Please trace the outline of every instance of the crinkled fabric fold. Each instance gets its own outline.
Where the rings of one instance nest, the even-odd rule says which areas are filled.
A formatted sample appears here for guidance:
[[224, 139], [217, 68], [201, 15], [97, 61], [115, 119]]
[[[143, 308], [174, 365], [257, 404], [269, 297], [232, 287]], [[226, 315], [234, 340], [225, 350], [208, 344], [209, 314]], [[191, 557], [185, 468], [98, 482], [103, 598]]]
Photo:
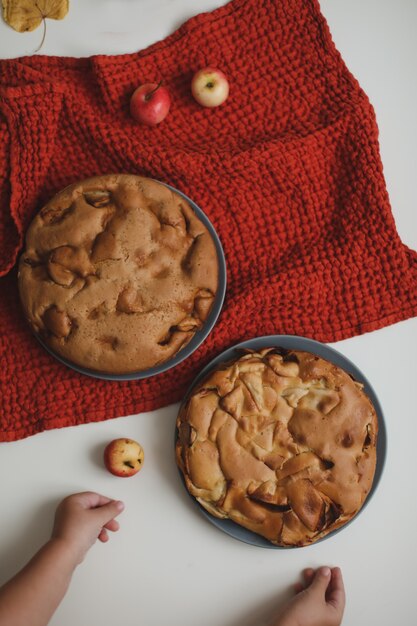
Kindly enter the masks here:
[[[417, 314], [417, 254], [403, 245], [397, 233], [382, 172], [376, 120], [372, 106], [336, 50], [316, 0], [234, 0], [222, 8], [192, 18], [168, 38], [138, 53], [118, 56], [97, 56], [83, 59], [37, 56], [0, 61], [0, 330], [0, 441], [12, 441], [47, 429], [95, 421], [154, 409], [180, 399], [197, 372], [215, 355], [234, 342], [265, 334], [298, 334], [329, 343], [383, 327]], [[228, 291], [223, 311], [213, 332], [192, 356], [172, 370], [145, 381], [119, 383], [96, 380], [78, 374], [53, 360], [40, 346], [28, 330], [19, 307], [15, 267], [27, 227], [36, 211], [56, 192], [68, 184], [93, 175], [115, 172], [137, 173], [168, 182], [192, 197], [211, 219], [223, 243], [228, 269]], [[171, 91], [173, 103], [169, 116], [158, 128], [138, 126], [129, 116], [129, 97], [140, 82], [162, 80]], [[188, 89], [193, 71], [208, 64], [221, 67], [230, 78], [231, 92], [228, 101], [218, 109], [204, 109], [194, 102]]]

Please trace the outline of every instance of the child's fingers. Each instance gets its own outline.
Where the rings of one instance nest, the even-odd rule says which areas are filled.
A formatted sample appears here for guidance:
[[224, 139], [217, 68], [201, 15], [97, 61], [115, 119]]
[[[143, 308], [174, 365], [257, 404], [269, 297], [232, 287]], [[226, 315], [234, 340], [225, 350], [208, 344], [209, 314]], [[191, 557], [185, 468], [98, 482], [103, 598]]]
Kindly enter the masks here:
[[345, 593], [343, 579], [342, 574], [340, 568], [336, 567], [331, 569], [331, 580], [327, 592], [326, 596], [327, 602], [333, 606], [338, 610], [343, 612], [345, 605]]
[[100, 507], [113, 501], [112, 499], [95, 492], [86, 491], [69, 496], [69, 498], [75, 501], [85, 509]]
[[304, 587], [302, 583], [298, 582], [296, 583], [294, 583], [293, 588], [295, 593], [297, 594], [303, 591], [304, 589]]
[[305, 586], [309, 586], [311, 583], [314, 577], [314, 573], [315, 573], [313, 568], [307, 568], [303, 570], [303, 577], [305, 585]]
[[294, 587], [295, 593], [299, 593], [302, 591], [311, 584], [312, 581], [314, 576], [314, 570], [311, 568], [307, 568], [303, 570], [302, 575], [304, 582], [305, 583], [298, 582], [294, 584]]
[[327, 588], [329, 584], [331, 577], [331, 571], [329, 567], [320, 567], [315, 573], [312, 581], [307, 591], [309, 593], [317, 593], [323, 596], [323, 600], [324, 600]]
[[90, 510], [89, 515], [94, 515], [94, 519], [102, 526], [104, 526], [116, 517], [122, 512], [124, 508], [124, 504], [119, 501], [111, 501], [99, 507]]
[[111, 519], [111, 520], [104, 524], [102, 528], [98, 537], [98, 539], [104, 543], [108, 541], [109, 539], [108, 533], [107, 531], [115, 532], [119, 530], [120, 526], [118, 522], [114, 519]]
[[[103, 495], [96, 492], [88, 491], [70, 495], [66, 500], [71, 500], [79, 505], [83, 508], [88, 509], [97, 509], [102, 508], [118, 501]], [[124, 505], [119, 511], [119, 513], [124, 509]]]
[[115, 532], [119, 530], [120, 526], [118, 522], [115, 519], [111, 520], [102, 527], [112, 532]]

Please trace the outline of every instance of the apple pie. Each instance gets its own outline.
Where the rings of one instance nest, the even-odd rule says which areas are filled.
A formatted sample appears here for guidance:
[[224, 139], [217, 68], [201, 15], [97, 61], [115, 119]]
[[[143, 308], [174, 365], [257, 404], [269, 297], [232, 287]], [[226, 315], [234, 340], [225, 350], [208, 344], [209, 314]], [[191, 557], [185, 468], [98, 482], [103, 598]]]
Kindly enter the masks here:
[[304, 546], [312, 543], [347, 523], [361, 508], [372, 485], [376, 464], [377, 417], [375, 410], [362, 385], [336, 365], [311, 353], [270, 347], [259, 351], [249, 351], [235, 361], [223, 364], [193, 389], [180, 410], [177, 420], [176, 457], [188, 490], [207, 511], [218, 518], [228, 518], [279, 546]]
[[218, 259], [215, 244], [209, 231], [182, 196], [154, 180], [134, 175], [115, 174], [91, 178], [65, 188], [43, 207], [31, 223], [26, 236], [26, 248], [20, 260], [18, 281], [22, 305], [29, 324], [49, 348], [72, 363], [98, 372], [121, 374], [145, 370], [168, 360], [184, 347], [205, 322], [213, 305], [218, 286]]

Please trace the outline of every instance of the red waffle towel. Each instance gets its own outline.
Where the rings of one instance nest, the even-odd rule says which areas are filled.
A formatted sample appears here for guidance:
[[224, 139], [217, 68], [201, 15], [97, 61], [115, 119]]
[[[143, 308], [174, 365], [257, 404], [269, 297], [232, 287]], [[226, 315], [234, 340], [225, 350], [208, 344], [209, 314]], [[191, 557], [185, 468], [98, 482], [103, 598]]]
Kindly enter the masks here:
[[[208, 360], [231, 344], [255, 336], [274, 333], [298, 334], [330, 342], [382, 327], [417, 314], [417, 254], [403, 245], [397, 234], [382, 173], [374, 112], [367, 98], [337, 52], [316, 0], [235, 0], [220, 9], [194, 17], [171, 36], [141, 52], [122, 56], [98, 56], [82, 59], [36, 56], [0, 62], [1, 89], [0, 114], [0, 270], [4, 276], [0, 281], [0, 440], [14, 440], [51, 428], [67, 426], [150, 410], [180, 399], [191, 380]], [[117, 172], [136, 173], [167, 181], [193, 198], [209, 216], [222, 240], [228, 267], [228, 294], [219, 322], [205, 343], [191, 357], [171, 371], [141, 382], [112, 383], [84, 377], [57, 363], [38, 344], [27, 329], [19, 307], [14, 268], [27, 226], [36, 211], [56, 192], [68, 184], [93, 175]], [[128, 114], [130, 93], [142, 82], [164, 80], [174, 99], [168, 118], [156, 129], [137, 125]], [[210, 110], [198, 106], [190, 95], [190, 80], [195, 70], [207, 65], [221, 67], [230, 79], [232, 93], [222, 108]]]

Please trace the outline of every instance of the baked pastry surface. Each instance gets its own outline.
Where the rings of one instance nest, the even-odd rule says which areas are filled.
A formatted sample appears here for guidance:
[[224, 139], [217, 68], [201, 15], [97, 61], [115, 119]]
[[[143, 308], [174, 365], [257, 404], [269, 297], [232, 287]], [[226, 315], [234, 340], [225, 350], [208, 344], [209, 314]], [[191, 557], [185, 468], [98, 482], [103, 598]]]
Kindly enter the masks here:
[[31, 223], [26, 236], [26, 247], [19, 264], [19, 290], [25, 314], [32, 328], [52, 350], [75, 364], [97, 371], [118, 374], [144, 370], [169, 359], [185, 346], [205, 321], [213, 304], [218, 285], [218, 260], [214, 242], [208, 230], [182, 197], [156, 181], [139, 176], [116, 174], [91, 178], [65, 188], [45, 205]]
[[248, 353], [234, 361], [221, 366], [196, 387], [180, 410], [177, 420], [176, 457], [188, 490], [207, 511], [219, 518], [228, 518], [280, 546], [302, 546], [310, 544], [349, 521], [361, 508], [372, 485], [376, 464], [377, 417], [373, 405], [359, 384], [340, 368], [324, 359], [307, 352], [271, 348]]

